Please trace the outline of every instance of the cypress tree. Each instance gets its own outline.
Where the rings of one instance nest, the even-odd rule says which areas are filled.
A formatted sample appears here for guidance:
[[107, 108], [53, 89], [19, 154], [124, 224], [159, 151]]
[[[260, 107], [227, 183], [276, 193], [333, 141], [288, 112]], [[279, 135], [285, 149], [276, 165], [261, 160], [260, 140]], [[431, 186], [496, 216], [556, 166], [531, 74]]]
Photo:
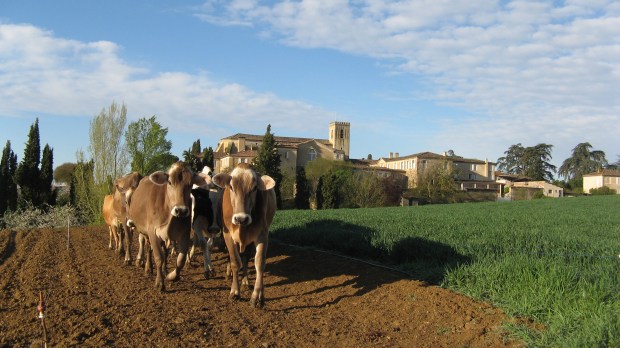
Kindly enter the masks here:
[[40, 187], [39, 178], [40, 180], [40, 172], [39, 168], [40, 160], [40, 142], [38, 122], [38, 117], [32, 126], [31, 126], [24, 152], [24, 156], [17, 169], [16, 176], [16, 181], [21, 189], [21, 194], [19, 198], [19, 206], [23, 208], [27, 207], [29, 203], [38, 208], [41, 204], [39, 191]]
[[8, 210], [15, 210], [17, 197], [17, 187], [14, 181], [14, 177], [17, 159], [12, 150], [10, 140], [8, 140], [3, 150], [2, 157], [0, 161], [0, 217]]
[[310, 209], [310, 185], [306, 177], [305, 171], [303, 167], [300, 167], [297, 171], [296, 175], [295, 192], [295, 207], [298, 209]]
[[40, 179], [39, 181], [40, 185], [39, 189], [40, 193], [40, 199], [42, 203], [46, 203], [49, 205], [54, 205], [56, 196], [55, 191], [52, 186], [53, 180], [53, 149], [46, 144], [43, 151], [41, 163], [40, 175]]
[[275, 190], [278, 208], [281, 208], [281, 195], [280, 188], [283, 177], [280, 170], [281, 158], [277, 151], [277, 145], [274, 136], [271, 132], [271, 126], [269, 123], [261, 145], [259, 149], [257, 157], [253, 160], [253, 165], [258, 172], [263, 175], [268, 175], [276, 181]]

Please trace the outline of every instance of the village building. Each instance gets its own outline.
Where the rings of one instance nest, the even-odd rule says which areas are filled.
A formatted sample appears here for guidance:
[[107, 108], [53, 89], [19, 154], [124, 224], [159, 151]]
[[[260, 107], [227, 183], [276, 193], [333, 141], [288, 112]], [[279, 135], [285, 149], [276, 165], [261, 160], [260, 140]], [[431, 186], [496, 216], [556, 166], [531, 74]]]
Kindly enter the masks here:
[[601, 188], [604, 186], [616, 191], [617, 194], [620, 194], [620, 170], [604, 169], [597, 172], [587, 174], [583, 176], [583, 189], [584, 193], [590, 193], [590, 190], [593, 189]]
[[[348, 160], [350, 152], [350, 122], [330, 122], [329, 127], [329, 139], [321, 139], [275, 136], [276, 147], [281, 159], [281, 169], [284, 172], [294, 173], [298, 167], [305, 167], [307, 163], [317, 158], [322, 158], [339, 161]], [[239, 163], [250, 163], [257, 155], [263, 140], [264, 135], [243, 134], [239, 133], [220, 140], [214, 152], [214, 169], [216, 173], [228, 171], [233, 168]]]

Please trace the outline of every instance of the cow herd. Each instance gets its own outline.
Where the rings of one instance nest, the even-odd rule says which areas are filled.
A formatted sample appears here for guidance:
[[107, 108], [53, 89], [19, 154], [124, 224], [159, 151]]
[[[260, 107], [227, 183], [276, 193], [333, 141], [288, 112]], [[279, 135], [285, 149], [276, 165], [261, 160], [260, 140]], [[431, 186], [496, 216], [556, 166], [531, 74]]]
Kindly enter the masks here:
[[[264, 303], [264, 285], [263, 280], [268, 242], [268, 230], [276, 211], [275, 181], [267, 175], [260, 175], [247, 164], [240, 164], [229, 173], [221, 173], [214, 176], [208, 167], [197, 173], [192, 172], [186, 164], [180, 161], [173, 164], [167, 172], [159, 171], [144, 177], [135, 172], [117, 179], [114, 183], [114, 193], [105, 197], [102, 212], [110, 234], [109, 247], [124, 255], [125, 264], [131, 264], [131, 247], [135, 231], [139, 244], [135, 265], [144, 266], [146, 274], [151, 274], [154, 265], [156, 275], [155, 288], [161, 291], [165, 290], [165, 281], [178, 281], [182, 268], [189, 262], [197, 247], [203, 249], [204, 275], [207, 279], [215, 274], [210, 255], [210, 247], [214, 238], [222, 233], [229, 256], [229, 264], [226, 276], [232, 273], [230, 298], [235, 300], [240, 298], [239, 271], [243, 272], [242, 282], [247, 283], [247, 257], [241, 257], [250, 244], [255, 247], [254, 263], [256, 271], [256, 278], [250, 302], [252, 307], [262, 307]], [[168, 257], [173, 249], [176, 256], [175, 269], [168, 273], [166, 267]]]

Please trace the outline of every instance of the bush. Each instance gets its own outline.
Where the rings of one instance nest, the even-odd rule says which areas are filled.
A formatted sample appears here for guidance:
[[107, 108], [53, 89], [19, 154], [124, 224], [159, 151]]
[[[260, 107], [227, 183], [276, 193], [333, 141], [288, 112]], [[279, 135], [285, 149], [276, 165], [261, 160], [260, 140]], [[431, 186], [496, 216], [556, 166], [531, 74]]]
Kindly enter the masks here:
[[51, 207], [48, 206], [46, 210], [40, 208], [36, 208], [31, 205], [23, 209], [19, 209], [13, 212], [9, 211], [0, 219], [0, 227], [18, 230], [25, 230], [37, 228], [59, 228], [67, 226], [68, 222], [71, 226], [82, 225], [85, 220], [75, 207], [70, 205]]
[[616, 190], [610, 188], [606, 186], [603, 186], [603, 187], [592, 189], [590, 189], [590, 194], [593, 195], [613, 195], [617, 193]]

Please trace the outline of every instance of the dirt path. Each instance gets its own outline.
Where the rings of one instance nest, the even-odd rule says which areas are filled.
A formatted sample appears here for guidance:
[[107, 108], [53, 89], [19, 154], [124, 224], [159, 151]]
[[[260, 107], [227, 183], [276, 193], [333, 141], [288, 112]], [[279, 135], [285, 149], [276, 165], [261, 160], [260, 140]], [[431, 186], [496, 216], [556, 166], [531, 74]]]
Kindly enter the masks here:
[[251, 292], [245, 289], [240, 302], [228, 301], [229, 284], [223, 277], [226, 259], [222, 251], [214, 254], [217, 277], [206, 281], [202, 276], [200, 255], [195, 261], [195, 267], [182, 273], [182, 281], [167, 284], [167, 291], [161, 294], [153, 289], [154, 279], [135, 266], [123, 266], [120, 258], [107, 248], [107, 230], [103, 227], [72, 228], [70, 247], [67, 251], [66, 230], [35, 230], [24, 232], [0, 231], [0, 347], [27, 347], [41, 340], [41, 330], [36, 308], [40, 289], [45, 293], [47, 305], [46, 321], [50, 346], [54, 346], [187, 347], [209, 346], [218, 347], [353, 347], [365, 345], [384, 347], [519, 347], [519, 342], [509, 341], [501, 326], [508, 318], [499, 310], [435, 286], [430, 286], [384, 269], [330, 255], [292, 247], [272, 242], [268, 253], [266, 283], [266, 304], [262, 310], [250, 308], [248, 301]]

